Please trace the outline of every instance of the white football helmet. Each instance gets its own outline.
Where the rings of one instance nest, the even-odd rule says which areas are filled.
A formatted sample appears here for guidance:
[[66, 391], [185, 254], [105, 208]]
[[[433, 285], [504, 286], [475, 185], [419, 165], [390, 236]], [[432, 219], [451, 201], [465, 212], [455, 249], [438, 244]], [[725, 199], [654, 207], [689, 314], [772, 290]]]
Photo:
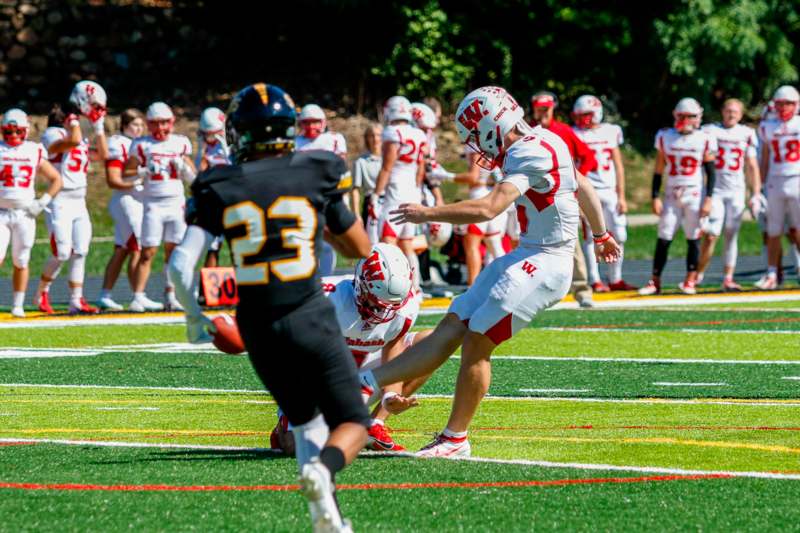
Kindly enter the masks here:
[[576, 101], [573, 107], [573, 119], [578, 127], [586, 129], [593, 124], [596, 125], [601, 123], [603, 116], [603, 107], [602, 103], [596, 96], [586, 94], [579, 97]]
[[384, 243], [378, 243], [373, 246], [368, 257], [359, 261], [355, 268], [354, 287], [357, 307], [363, 319], [368, 322], [376, 324], [384, 323], [393, 319], [399, 309], [403, 307], [412, 295], [412, 270], [407, 259], [402, 251], [396, 246]]
[[297, 119], [301, 128], [303, 136], [310, 139], [314, 139], [324, 132], [326, 127], [326, 116], [322, 108], [315, 104], [307, 104], [302, 109]]
[[675, 120], [674, 125], [675, 129], [684, 134], [690, 133], [699, 128], [702, 120], [703, 109], [695, 99], [687, 97], [681, 99], [677, 104], [673, 111], [673, 116]]
[[426, 235], [428, 243], [430, 247], [443, 247], [450, 239], [453, 232], [453, 227], [451, 223], [443, 222], [429, 222], [426, 226]]
[[107, 96], [103, 87], [94, 81], [83, 80], [77, 83], [74, 87], [69, 98], [70, 102], [86, 117], [93, 122], [106, 115], [107, 101]]
[[518, 125], [525, 129], [529, 128], [524, 122], [524, 110], [504, 88], [487, 86], [475, 90], [468, 94], [461, 102], [456, 113], [456, 127], [461, 141], [480, 156], [477, 162], [480, 167], [490, 170], [499, 165], [504, 151], [503, 140], [506, 134]]
[[10, 146], [17, 146], [26, 140], [29, 127], [29, 122], [27, 114], [23, 111], [17, 108], [13, 108], [6, 111], [3, 115], [0, 125], [4, 142]]
[[199, 127], [200, 132], [205, 133], [224, 132], [226, 118], [224, 112], [218, 108], [214, 107], [209, 107], [204, 110], [200, 116]]
[[163, 102], [154, 102], [147, 108], [146, 115], [146, 119], [150, 135], [155, 139], [159, 141], [163, 141], [172, 133], [175, 117], [170, 107]]
[[383, 119], [385, 124], [388, 124], [395, 120], [405, 120], [409, 122], [412, 122], [411, 107], [411, 102], [404, 96], [397, 95], [388, 99], [385, 103], [383, 109]]
[[431, 130], [436, 128], [438, 124], [435, 113], [428, 105], [419, 102], [411, 103], [411, 110], [412, 118], [417, 128], [424, 130]]
[[793, 86], [785, 85], [778, 88], [773, 95], [772, 102], [774, 103], [777, 116], [783, 121], [787, 121], [791, 119], [797, 114], [798, 108], [798, 103], [800, 103], [800, 94]]

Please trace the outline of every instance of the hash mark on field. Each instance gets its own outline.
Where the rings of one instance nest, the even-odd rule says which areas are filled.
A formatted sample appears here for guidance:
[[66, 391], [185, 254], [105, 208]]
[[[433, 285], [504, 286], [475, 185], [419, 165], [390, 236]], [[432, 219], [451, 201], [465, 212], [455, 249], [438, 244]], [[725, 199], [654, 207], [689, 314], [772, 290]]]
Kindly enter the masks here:
[[106, 411], [127, 411], [131, 410], [140, 411], [158, 411], [161, 409], [157, 407], [135, 407], [96, 407], [95, 410]]
[[[477, 488], [515, 488], [577, 485], [581, 484], [632, 483], [667, 481], [715, 479], [726, 479], [732, 476], [725, 474], [696, 474], [692, 475], [673, 475], [606, 478], [587, 478], [548, 480], [534, 480], [491, 482], [454, 482], [343, 484], [337, 485], [337, 490], [396, 490], [458, 488], [466, 489]], [[117, 485], [24, 483], [0, 482], [0, 489], [46, 490], [93, 491], [167, 491], [190, 492], [225, 491], [299, 491], [299, 485], [199, 485], [187, 486], [158, 484], [148, 485]]]
[[785, 376], [780, 379], [787, 380], [800, 381], [800, 376]]
[[557, 393], [585, 393], [592, 392], [592, 389], [577, 389], [555, 388], [544, 388], [540, 389], [534, 388], [520, 388], [519, 391], [521, 392], [544, 393], [552, 392]]
[[651, 384], [658, 386], [675, 387], [715, 387], [728, 386], [728, 384], [723, 382], [713, 383], [712, 382], [706, 383], [699, 382], [695, 383], [689, 382], [655, 382]]

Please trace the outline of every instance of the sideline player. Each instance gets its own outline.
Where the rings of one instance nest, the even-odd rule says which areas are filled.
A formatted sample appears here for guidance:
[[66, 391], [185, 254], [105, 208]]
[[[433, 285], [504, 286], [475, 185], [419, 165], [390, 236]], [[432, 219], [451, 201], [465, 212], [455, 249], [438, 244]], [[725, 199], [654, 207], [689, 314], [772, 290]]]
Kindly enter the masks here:
[[[234, 98], [228, 111], [227, 134], [235, 165], [214, 168], [202, 174], [191, 187], [197, 210], [189, 215], [190, 226], [182, 243], [175, 249], [169, 265], [187, 315], [187, 333], [191, 342], [209, 341], [206, 331], [214, 326], [202, 314], [193, 293], [194, 267], [214, 235], [224, 235], [230, 244], [234, 258], [239, 295], [236, 320], [255, 371], [293, 425], [301, 484], [310, 508], [315, 531], [351, 531], [348, 523], [342, 520], [334, 494], [334, 475], [354, 459], [366, 442], [370, 416], [359, 396], [356, 368], [340, 330], [331, 302], [324, 296], [319, 279], [316, 253], [326, 224], [339, 250], [351, 257], [366, 257], [371, 249], [366, 234], [343, 200], [351, 178], [343, 159], [325, 151], [293, 152], [296, 113], [291, 98], [278, 87], [259, 83], [242, 89]], [[309, 391], [301, 386], [311, 382]]]
[[140, 258], [134, 273], [134, 297], [129, 307], [129, 311], [138, 312], [163, 310], [182, 310], [181, 305], [175, 297], [173, 284], [168, 271], [166, 272], [165, 305], [148, 299], [145, 293], [153, 259], [160, 244], [164, 242], [165, 260], [167, 264], [175, 247], [182, 239], [186, 230], [185, 213], [185, 198], [183, 182], [191, 184], [195, 177], [195, 167], [191, 159], [192, 147], [188, 137], [173, 133], [175, 116], [169, 106], [162, 102], [155, 102], [148, 107], [146, 114], [147, 125], [150, 135], [141, 137], [132, 142], [130, 156], [125, 168], [125, 176], [137, 176], [143, 179], [143, 198], [142, 249]]
[[[48, 156], [62, 176], [63, 188], [45, 213], [45, 219], [49, 230], [53, 254], [44, 265], [35, 301], [42, 312], [49, 314], [54, 312], [50, 302], [49, 289], [53, 280], [57, 277], [64, 262], [70, 261], [68, 284], [70, 291], [68, 313], [73, 314], [95, 314], [100, 310], [88, 304], [83, 294], [86, 261], [92, 237], [92, 225], [86, 203], [88, 168], [91, 160], [105, 161], [108, 155], [108, 147], [104, 129], [107, 99], [104, 89], [97, 82], [83, 80], [77, 83], [69, 97], [69, 113], [65, 114], [57, 104], [48, 116], [48, 127], [42, 135], [42, 142], [48, 151]], [[91, 154], [89, 140], [84, 138], [80, 127], [79, 114], [85, 116], [91, 123], [94, 135], [95, 151]]]
[[443, 432], [419, 453], [425, 456], [454, 456], [471, 454], [466, 431], [481, 400], [487, 391], [491, 377], [490, 355], [497, 346], [528, 325], [536, 315], [565, 296], [570, 286], [580, 206], [592, 225], [598, 256], [603, 260], [616, 260], [620, 248], [605, 228], [600, 203], [588, 180], [576, 171], [568, 149], [559, 136], [541, 127], [532, 128], [525, 122], [523, 109], [503, 88], [483, 87], [468, 94], [456, 111], [456, 124], [460, 139], [482, 157], [481, 164], [491, 168], [501, 164], [504, 177], [488, 196], [435, 208], [405, 203], [392, 213], [398, 222], [422, 223], [433, 219], [462, 224], [491, 219], [516, 202], [520, 216], [522, 233], [519, 246], [483, 270], [472, 287], [454, 300], [447, 314], [431, 335], [387, 364], [361, 374], [362, 392], [374, 400], [382, 386], [429, 374], [444, 363], [458, 347], [462, 347], [461, 364], [450, 418]]
[[[357, 263], [354, 276], [322, 278], [323, 289], [335, 308], [339, 326], [358, 368], [374, 368], [393, 359], [409, 346], [424, 339], [432, 330], [410, 333], [419, 313], [419, 299], [413, 296], [410, 265], [402, 252], [396, 246], [379, 243], [372, 247], [369, 257]], [[374, 411], [371, 425], [368, 432], [367, 448], [376, 451], [405, 451], [403, 447], [394, 442], [384, 423], [390, 412], [381, 404]], [[279, 420], [271, 436], [271, 448], [283, 450], [291, 456], [294, 452], [294, 444], [287, 418], [279, 412]], [[396, 384], [385, 388], [406, 397], [410, 396], [425, 380], [418, 380], [403, 386]]]
[[633, 290], [637, 288], [625, 282], [622, 277], [622, 269], [625, 243], [627, 239], [627, 204], [625, 196], [625, 176], [620, 147], [623, 143], [623, 132], [619, 125], [602, 122], [603, 116], [603, 106], [600, 100], [591, 94], [578, 97], [573, 107], [572, 115], [575, 125], [575, 133], [594, 153], [598, 165], [586, 174], [600, 199], [607, 227], [620, 245], [621, 254], [619, 261], [608, 264], [608, 273], [609, 283], [607, 287], [601, 280], [598, 264], [594, 255], [594, 244], [586, 238], [583, 242], [583, 248], [589, 276], [589, 280], [595, 292], [626, 290]]
[[[219, 109], [215, 107], [208, 107], [201, 113], [198, 132], [198, 151], [195, 163], [200, 172], [215, 166], [230, 165], [230, 153], [225, 136], [225, 114]], [[204, 267], [210, 268], [217, 267], [219, 262], [219, 253], [222, 239], [218, 237], [213, 240], [206, 255]]]
[[723, 122], [705, 125], [702, 129], [713, 136], [716, 140], [718, 148], [715, 165], [717, 176], [712, 199], [712, 207], [708, 219], [702, 224], [703, 238], [698, 266], [698, 284], [702, 281], [705, 272], [711, 260], [716, 242], [724, 230], [724, 248], [723, 259], [724, 267], [722, 287], [724, 291], [741, 291], [741, 286], [733, 280], [738, 252], [738, 236], [745, 208], [746, 176], [751, 185], [750, 210], [757, 214], [761, 209], [761, 184], [757, 154], [758, 141], [754, 130], [740, 123], [744, 110], [744, 105], [740, 100], [732, 98], [725, 101], [721, 111]]
[[382, 167], [377, 179], [375, 191], [370, 199], [371, 207], [379, 220], [378, 229], [381, 242], [397, 245], [407, 257], [414, 273], [414, 289], [419, 289], [420, 281], [419, 263], [414, 247], [414, 238], [417, 233], [417, 225], [412, 223], [399, 224], [393, 221], [389, 215], [390, 211], [403, 203], [420, 203], [422, 199], [422, 185], [425, 174], [424, 159], [427, 153], [427, 139], [425, 133], [412, 125], [412, 117], [410, 104], [407, 99], [400, 97], [391, 97], [384, 110], [385, 125], [382, 140]]
[[134, 290], [133, 275], [139, 259], [143, 208], [141, 195], [142, 187], [141, 179], [134, 177], [130, 179], [123, 178], [123, 170], [129, 156], [132, 142], [143, 134], [145, 125], [141, 111], [131, 108], [120, 113], [120, 133], [111, 136], [108, 140], [108, 157], [106, 161], [106, 183], [113, 190], [108, 209], [114, 223], [115, 242], [114, 251], [107, 264], [98, 306], [102, 310], [120, 311], [124, 307], [112, 299], [112, 291], [122, 269], [125, 259], [129, 259], [127, 273], [130, 286]]
[[[715, 186], [715, 161], [717, 150], [716, 139], [708, 133], [700, 130], [703, 109], [694, 98], [682, 98], [673, 111], [674, 127], [659, 130], [654, 141], [657, 152], [651, 192], [653, 213], [659, 216], [658, 234], [653, 263], [652, 278], [638, 292], [642, 295], [652, 295], [661, 293], [661, 275], [667, 261], [669, 248], [679, 224], [681, 224], [687, 241], [686, 274], [685, 280], [679, 284], [679, 289], [686, 294], [695, 294], [699, 253], [700, 220], [710, 214]], [[664, 171], [668, 170], [663, 203], [659, 195]], [[705, 192], [703, 188], [703, 173], [704, 169], [706, 177]]]
[[[14, 318], [25, 318], [23, 305], [29, 276], [29, 264], [31, 250], [34, 245], [36, 218], [52, 201], [62, 187], [62, 179], [60, 173], [47, 161], [46, 150], [42, 144], [26, 140], [30, 126], [27, 114], [19, 109], [13, 108], [4, 112], [0, 125], [2, 132], [2, 142], [0, 142], [0, 266], [3, 263], [10, 243], [12, 250], [12, 261], [13, 265], [12, 286], [13, 293], [11, 313]], [[35, 198], [35, 177], [41, 174], [49, 183], [46, 191], [39, 198]]]
[[781, 260], [781, 237], [784, 233], [787, 217], [790, 228], [796, 228], [794, 232], [789, 232], [795, 246], [800, 249], [800, 207], [800, 117], [797, 113], [800, 102], [800, 94], [794, 87], [786, 85], [777, 89], [772, 100], [775, 106], [776, 118], [766, 120], [761, 123], [758, 130], [761, 144], [761, 169], [766, 185], [767, 211], [767, 231], [768, 265], [767, 274], [754, 285], [759, 289], [772, 290], [779, 288], [778, 271]]

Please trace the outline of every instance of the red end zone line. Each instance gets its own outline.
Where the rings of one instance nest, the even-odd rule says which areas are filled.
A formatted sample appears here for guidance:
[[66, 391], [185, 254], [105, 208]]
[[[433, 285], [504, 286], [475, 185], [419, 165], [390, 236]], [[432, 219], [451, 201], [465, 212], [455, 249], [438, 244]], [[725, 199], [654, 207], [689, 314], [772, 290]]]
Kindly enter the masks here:
[[[732, 478], [727, 474], [704, 474], [702, 475], [674, 475], [634, 477], [570, 479], [539, 481], [473, 482], [398, 483], [352, 484], [338, 485], [336, 490], [387, 490], [410, 489], [467, 488], [502, 488], [575, 485], [586, 484], [627, 483]], [[181, 486], [171, 485], [117, 485], [71, 484], [9, 483], [1, 482], [0, 489], [48, 490], [101, 491], [167, 491], [190, 492], [225, 491], [294, 491], [299, 489], [299, 485], [248, 485], [244, 486], [214, 485]]]

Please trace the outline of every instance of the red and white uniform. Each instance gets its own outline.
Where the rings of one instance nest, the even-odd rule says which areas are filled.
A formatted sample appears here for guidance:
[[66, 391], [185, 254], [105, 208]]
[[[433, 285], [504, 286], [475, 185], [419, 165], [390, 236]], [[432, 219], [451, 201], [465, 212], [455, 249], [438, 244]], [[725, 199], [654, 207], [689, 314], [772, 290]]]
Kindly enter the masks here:
[[184, 215], [185, 203], [184, 186], [173, 161], [184, 156], [191, 156], [192, 147], [188, 138], [182, 135], [170, 134], [165, 140], [159, 141], [150, 136], [141, 137], [134, 140], [130, 148], [131, 154], [136, 156], [140, 164], [149, 170], [144, 181], [143, 199], [144, 209], [141, 240], [142, 247], [158, 247], [162, 241], [173, 243], [180, 243], [186, 230]]
[[417, 184], [417, 177], [418, 165], [422, 163], [423, 154], [427, 149], [427, 137], [423, 131], [408, 124], [387, 125], [382, 133], [382, 141], [394, 143], [399, 145], [398, 157], [392, 168], [385, 194], [385, 201], [380, 214], [379, 223], [381, 237], [389, 236], [399, 239], [411, 239], [416, 235], [417, 225], [410, 223], [398, 224], [390, 221], [389, 212], [402, 203], [422, 203], [422, 190]]
[[528, 325], [536, 314], [561, 300], [569, 290], [572, 277], [573, 254], [578, 231], [579, 209], [575, 194], [577, 190], [576, 170], [567, 145], [556, 134], [537, 126], [530, 134], [511, 145], [506, 153], [502, 170], [504, 177], [501, 182], [513, 184], [522, 195], [515, 201], [521, 232], [519, 246], [508, 254], [497, 259], [481, 272], [470, 289], [454, 300], [449, 310], [467, 322], [469, 329], [486, 335], [497, 345]]
[[208, 164], [208, 168], [212, 168], [216, 166], [226, 166], [232, 164], [221, 142], [217, 142], [213, 144], [203, 143], [202, 147], [201, 159], [205, 159]]
[[762, 122], [758, 131], [761, 143], [768, 148], [769, 164], [765, 179], [768, 210], [767, 217], [767, 234], [773, 237], [782, 235], [784, 231], [784, 223], [788, 215], [790, 227], [800, 227], [800, 116], [796, 116], [785, 122], [778, 119], [770, 119]]
[[674, 128], [663, 128], [656, 134], [655, 147], [663, 152], [666, 163], [664, 172], [665, 190], [663, 208], [658, 227], [658, 237], [667, 240], [672, 240], [679, 224], [682, 224], [686, 239], [693, 240], [699, 238], [700, 230], [700, 209], [703, 196], [704, 175], [702, 167], [704, 159], [709, 152], [717, 153], [716, 139], [708, 133], [700, 130], [683, 135]]
[[702, 131], [714, 136], [717, 143], [717, 149], [715, 165], [716, 177], [712, 202], [712, 210], [707, 222], [703, 227], [704, 232], [717, 236], [721, 234], [723, 226], [733, 234], [737, 233], [744, 213], [746, 188], [745, 175], [745, 162], [747, 158], [757, 157], [758, 140], [754, 129], [738, 124], [728, 129], [720, 123], [703, 125]]
[[400, 308], [390, 321], [378, 324], [364, 321], [358, 310], [352, 276], [322, 277], [322, 283], [325, 294], [334, 305], [340, 328], [359, 368], [366, 366], [374, 367], [380, 364], [382, 350], [385, 345], [401, 337], [406, 347], [410, 345], [414, 335], [409, 333], [417, 318], [419, 311], [419, 300], [413, 297], [409, 298], [404, 306]]
[[[139, 249], [143, 216], [142, 186], [138, 186], [133, 189], [125, 190], [113, 190], [109, 205], [109, 213], [114, 221], [115, 241], [116, 246], [125, 246], [134, 251]], [[108, 138], [108, 148], [109, 154], [106, 163], [106, 168], [115, 167], [123, 170], [130, 156], [130, 148], [133, 140], [125, 135], [115, 134]]]
[[341, 133], [328, 132], [324, 132], [315, 138], [311, 139], [301, 135], [295, 138], [295, 151], [317, 150], [330, 151], [338, 155], [343, 156], [347, 155], [347, 147], [345, 139]]
[[27, 141], [13, 147], [0, 140], [0, 264], [4, 261], [9, 244], [12, 244], [12, 262], [18, 268], [27, 268], [35, 238], [35, 219], [27, 215], [23, 208], [35, 199], [34, 185], [36, 173], [41, 163], [46, 157], [46, 151], [43, 145], [37, 142]]
[[[90, 161], [88, 140], [82, 139], [80, 144], [67, 152], [51, 154], [48, 157], [63, 178], [63, 188], [53, 199], [45, 213], [45, 220], [51, 236], [51, 245], [54, 255], [61, 261], [66, 261], [72, 255], [87, 255], [92, 233], [91, 222], [85, 200], [87, 189], [87, 172]], [[41, 141], [47, 149], [54, 143], [66, 138], [68, 134], [64, 128], [50, 127], [45, 130]]]

